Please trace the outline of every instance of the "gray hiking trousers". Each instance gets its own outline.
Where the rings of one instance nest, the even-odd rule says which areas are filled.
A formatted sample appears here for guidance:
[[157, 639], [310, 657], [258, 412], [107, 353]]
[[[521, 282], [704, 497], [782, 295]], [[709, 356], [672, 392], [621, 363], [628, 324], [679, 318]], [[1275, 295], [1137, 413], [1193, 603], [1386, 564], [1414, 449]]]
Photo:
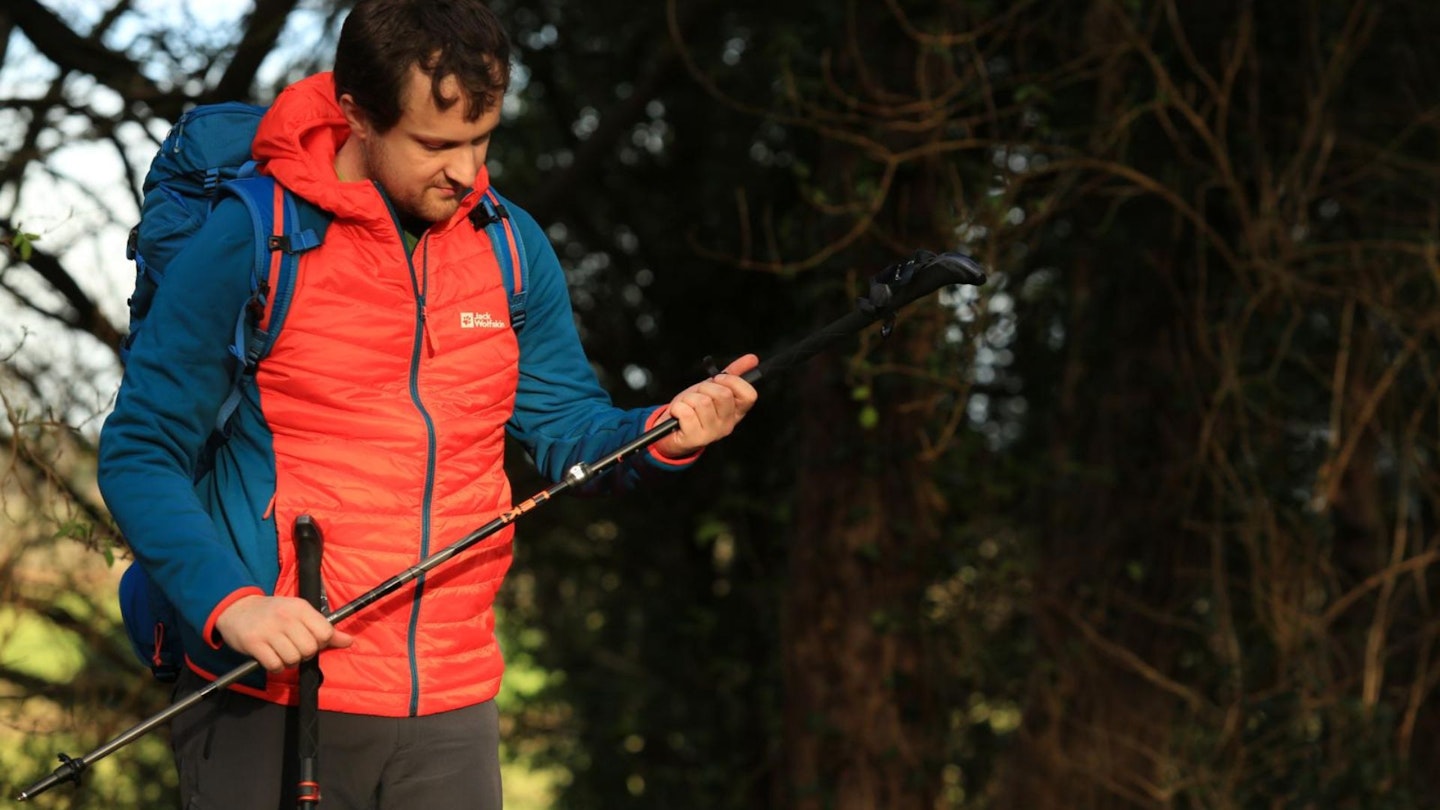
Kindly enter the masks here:
[[[335, 810], [501, 810], [502, 800], [498, 756], [498, 713], [493, 701], [437, 715], [399, 718], [321, 712], [319, 770], [322, 808]], [[295, 810], [297, 793], [296, 710], [226, 690], [176, 717], [171, 724], [172, 747], [179, 776], [183, 810]], [[206, 682], [185, 668], [175, 688], [176, 699], [197, 691]]]

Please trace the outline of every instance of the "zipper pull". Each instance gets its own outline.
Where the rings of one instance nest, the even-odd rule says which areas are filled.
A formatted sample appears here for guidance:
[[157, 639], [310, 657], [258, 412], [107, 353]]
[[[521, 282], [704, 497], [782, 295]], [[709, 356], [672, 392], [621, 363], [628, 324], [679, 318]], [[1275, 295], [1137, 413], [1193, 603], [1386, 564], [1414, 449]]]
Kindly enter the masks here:
[[428, 288], [428, 246], [430, 235], [428, 228], [422, 236], [416, 249], [421, 255], [422, 281], [421, 291], [418, 297], [423, 331], [430, 356], [434, 356], [439, 352], [438, 337], [428, 322], [427, 304]]
[[419, 302], [419, 307], [422, 331], [425, 337], [425, 340], [430, 356], [434, 356], [439, 352], [438, 338], [428, 321], [427, 305], [424, 297], [422, 296]]

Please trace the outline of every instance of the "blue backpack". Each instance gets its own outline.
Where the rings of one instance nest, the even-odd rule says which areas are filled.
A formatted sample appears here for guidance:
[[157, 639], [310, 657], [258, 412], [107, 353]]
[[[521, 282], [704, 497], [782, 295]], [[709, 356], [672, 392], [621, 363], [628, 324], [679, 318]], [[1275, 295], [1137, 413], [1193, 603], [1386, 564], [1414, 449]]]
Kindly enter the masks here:
[[[155, 293], [162, 284], [169, 263], [201, 228], [215, 204], [226, 194], [242, 201], [252, 216], [255, 250], [250, 282], [250, 297], [235, 317], [234, 338], [228, 350], [236, 360], [230, 392], [220, 409], [196, 479], [203, 477], [216, 450], [224, 443], [247, 376], [253, 376], [279, 335], [293, 295], [300, 254], [321, 245], [330, 216], [279, 186], [269, 177], [256, 174], [250, 146], [266, 108], [237, 102], [198, 106], [181, 116], [161, 144], [144, 180], [140, 222], [131, 230], [126, 254], [136, 265], [136, 283], [129, 303], [129, 332], [122, 342], [119, 356], [124, 364], [141, 329], [164, 329], [163, 323], [145, 327]], [[119, 590], [121, 612], [132, 649], [159, 681], [174, 681], [183, 665], [176, 610], [138, 564], [133, 562], [122, 575]], [[490, 188], [469, 217], [476, 230], [484, 228], [492, 243], [510, 303], [511, 326], [518, 332], [524, 325], [529, 272], [524, 247], [502, 198]], [[271, 290], [270, 271], [272, 257], [279, 256], [277, 281]], [[267, 310], [270, 317], [264, 330], [259, 326]]]

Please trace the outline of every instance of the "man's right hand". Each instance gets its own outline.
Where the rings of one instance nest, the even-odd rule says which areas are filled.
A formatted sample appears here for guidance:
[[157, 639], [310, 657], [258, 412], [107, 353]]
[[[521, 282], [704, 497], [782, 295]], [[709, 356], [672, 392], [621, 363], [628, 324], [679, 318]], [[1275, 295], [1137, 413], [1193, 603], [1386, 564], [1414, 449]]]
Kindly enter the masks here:
[[215, 627], [227, 645], [239, 652], [255, 659], [269, 672], [278, 672], [293, 666], [327, 648], [344, 648], [353, 644], [353, 635], [335, 629], [325, 617], [304, 600], [292, 597], [258, 596], [241, 597], [216, 618]]

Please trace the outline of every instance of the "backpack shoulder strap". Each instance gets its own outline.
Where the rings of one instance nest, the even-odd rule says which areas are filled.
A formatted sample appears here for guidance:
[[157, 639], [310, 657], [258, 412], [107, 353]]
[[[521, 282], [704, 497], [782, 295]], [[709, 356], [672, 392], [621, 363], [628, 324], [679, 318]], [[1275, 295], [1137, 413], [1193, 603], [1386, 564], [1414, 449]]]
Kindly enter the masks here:
[[239, 404], [241, 379], [253, 375], [279, 335], [292, 300], [298, 272], [300, 254], [321, 245], [329, 218], [318, 208], [297, 198], [271, 177], [251, 174], [221, 185], [221, 193], [237, 197], [251, 214], [254, 247], [250, 283], [250, 297], [237, 315], [233, 341], [228, 349], [237, 362], [231, 391], [217, 416], [217, 430], [222, 431]]
[[499, 261], [502, 278], [510, 303], [510, 322], [513, 330], [519, 332], [526, 320], [526, 298], [529, 287], [529, 265], [518, 227], [514, 222], [507, 207], [507, 201], [491, 188], [486, 191], [470, 216], [471, 221], [478, 231], [482, 226], [491, 240], [494, 253]]

